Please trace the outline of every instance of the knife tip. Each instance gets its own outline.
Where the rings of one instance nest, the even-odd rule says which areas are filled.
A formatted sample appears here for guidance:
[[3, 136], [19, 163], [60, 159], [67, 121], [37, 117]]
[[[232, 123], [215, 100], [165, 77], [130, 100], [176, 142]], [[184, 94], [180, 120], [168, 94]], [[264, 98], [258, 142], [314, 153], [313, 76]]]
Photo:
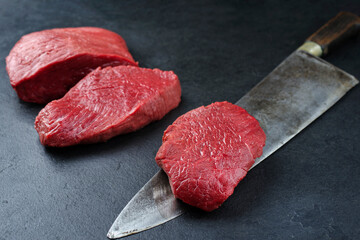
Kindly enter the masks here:
[[118, 231], [115, 231], [112, 229], [111, 228], [107, 234], [107, 237], [110, 239], [117, 239], [121, 238], [128, 235], [124, 234], [123, 234]]
[[110, 239], [117, 239], [131, 235], [140, 232], [137, 229], [132, 231], [127, 232], [111, 231], [111, 230], [107, 233], [107, 237]]
[[110, 239], [115, 239], [115, 236], [113, 232], [109, 231], [107, 234], [107, 237]]

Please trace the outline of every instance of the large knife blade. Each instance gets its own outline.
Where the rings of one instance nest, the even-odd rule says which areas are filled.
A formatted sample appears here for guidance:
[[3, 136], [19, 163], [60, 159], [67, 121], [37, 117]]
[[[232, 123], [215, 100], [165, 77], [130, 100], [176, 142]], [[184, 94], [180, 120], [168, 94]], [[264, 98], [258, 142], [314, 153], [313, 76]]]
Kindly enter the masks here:
[[[354, 33], [354, 26], [360, 22], [358, 17], [350, 13], [340, 13], [310, 37], [308, 41], [286, 59], [266, 77], [236, 103], [245, 109], [258, 120], [267, 137], [266, 144], [261, 157], [255, 160], [254, 167], [282, 146], [338, 101], [348, 91], [359, 82], [351, 75], [317, 57], [328, 51], [334, 39], [338, 41], [340, 37]], [[152, 228], [175, 218], [183, 213], [188, 209], [187, 205], [176, 199], [172, 193], [166, 174], [161, 169], [131, 200], [125, 207], [116, 219], [109, 231], [107, 236], [111, 239], [119, 238]], [[319, 38], [319, 35], [325, 35], [328, 39]], [[339, 31], [338, 26], [342, 26]]]

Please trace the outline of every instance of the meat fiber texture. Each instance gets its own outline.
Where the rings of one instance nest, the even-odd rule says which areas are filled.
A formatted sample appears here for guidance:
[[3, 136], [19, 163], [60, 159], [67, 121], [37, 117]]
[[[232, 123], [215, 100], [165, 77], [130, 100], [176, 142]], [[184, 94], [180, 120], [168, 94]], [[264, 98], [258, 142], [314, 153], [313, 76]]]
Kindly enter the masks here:
[[250, 168], [254, 163], [255, 159], [261, 156], [266, 137], [257, 120], [240, 107], [227, 102], [217, 102], [208, 106], [195, 109], [181, 116], [171, 125], [166, 130], [163, 137], [163, 143], [156, 156], [156, 162], [168, 175], [171, 187], [175, 196], [184, 202], [207, 211], [211, 211], [217, 208], [233, 193], [234, 189], [245, 176]]
[[77, 84], [61, 99], [52, 101], [43, 108], [35, 119], [35, 127], [39, 134], [40, 140], [43, 145], [58, 147], [63, 147], [78, 144], [85, 144], [105, 141], [117, 135], [134, 131], [143, 127], [153, 121], [160, 119], [173, 108], [177, 107], [180, 101], [181, 91], [180, 84], [177, 76], [171, 71], [162, 71], [158, 69], [148, 69], [131, 66], [119, 66], [115, 67], [109, 67], [102, 69], [97, 69], [89, 74]]
[[15, 45], [6, 59], [6, 68], [10, 79], [10, 83], [17, 93], [20, 99], [24, 101], [44, 104], [52, 100], [62, 97], [69, 89], [90, 72], [100, 66], [101, 67], [123, 65], [137, 65], [128, 50], [125, 42], [122, 37], [115, 33], [101, 28], [89, 27], [81, 27], [77, 28], [60, 28], [41, 31], [28, 34], [22, 37]]

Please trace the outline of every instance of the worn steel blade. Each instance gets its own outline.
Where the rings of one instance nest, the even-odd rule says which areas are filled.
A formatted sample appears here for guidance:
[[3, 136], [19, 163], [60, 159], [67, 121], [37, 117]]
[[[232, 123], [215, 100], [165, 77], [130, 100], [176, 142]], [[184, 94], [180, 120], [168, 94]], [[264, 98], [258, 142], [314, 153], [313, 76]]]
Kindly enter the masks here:
[[[239, 100], [236, 104], [244, 108], [259, 121], [267, 136], [266, 144], [262, 156], [255, 161], [254, 167], [287, 142], [333, 105], [349, 90], [359, 82], [354, 77], [321, 59], [302, 51], [297, 51], [292, 54], [249, 92]], [[174, 198], [166, 175], [163, 171], [159, 171], [133, 198], [125, 207], [109, 230], [108, 237], [112, 239], [122, 237], [152, 228], [177, 217], [186, 211], [187, 206]]]
[[254, 167], [282, 146], [337, 102], [348, 91], [359, 82], [356, 78], [322, 59], [312, 55], [303, 51], [295, 51], [266, 77], [236, 103], [245, 109], [258, 120], [267, 137], [266, 144], [261, 157], [255, 160]]
[[151, 178], [130, 201], [121, 212], [111, 227], [107, 235], [111, 239], [119, 238], [149, 229], [150, 228], [157, 226], [174, 218], [182, 214], [186, 210], [188, 206], [177, 199], [173, 196], [167, 175], [164, 171], [161, 170]]

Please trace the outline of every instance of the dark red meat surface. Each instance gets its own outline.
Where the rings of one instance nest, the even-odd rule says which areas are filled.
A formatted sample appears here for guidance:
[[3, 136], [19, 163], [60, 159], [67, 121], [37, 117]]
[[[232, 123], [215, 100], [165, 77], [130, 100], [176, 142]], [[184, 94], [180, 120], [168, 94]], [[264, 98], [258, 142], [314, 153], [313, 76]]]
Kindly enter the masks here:
[[207, 211], [211, 211], [219, 207], [233, 192], [240, 180], [244, 178], [250, 168], [254, 163], [254, 159], [261, 156], [266, 137], [257, 120], [240, 107], [227, 102], [217, 102], [208, 106], [195, 109], [181, 116], [171, 125], [166, 130], [163, 137], [163, 143], [156, 156], [157, 164], [167, 173], [173, 193], [176, 197], [189, 204]]
[[31, 33], [24, 36], [17, 42], [6, 59], [6, 68], [10, 78], [10, 82], [12, 86], [16, 91], [20, 99], [30, 102], [41, 103], [46, 103], [50, 101], [61, 97], [73, 86], [88, 73], [100, 66], [100, 67], [123, 65], [137, 65], [128, 51], [125, 41], [118, 34], [104, 29], [92, 27], [80, 27], [78, 28], [70, 28], [54, 29]]
[[158, 69], [148, 69], [131, 66], [118, 66], [116, 67], [109, 67], [102, 69], [97, 69], [89, 74], [79, 82], [61, 99], [52, 101], [41, 110], [35, 121], [35, 127], [39, 134], [41, 143], [48, 146], [63, 147], [78, 144], [92, 143], [96, 142], [105, 141], [117, 135], [134, 131], [141, 128], [151, 122], [160, 119], [173, 108], [177, 107], [180, 101], [181, 91], [180, 84], [177, 76], [171, 71], [162, 71]]

